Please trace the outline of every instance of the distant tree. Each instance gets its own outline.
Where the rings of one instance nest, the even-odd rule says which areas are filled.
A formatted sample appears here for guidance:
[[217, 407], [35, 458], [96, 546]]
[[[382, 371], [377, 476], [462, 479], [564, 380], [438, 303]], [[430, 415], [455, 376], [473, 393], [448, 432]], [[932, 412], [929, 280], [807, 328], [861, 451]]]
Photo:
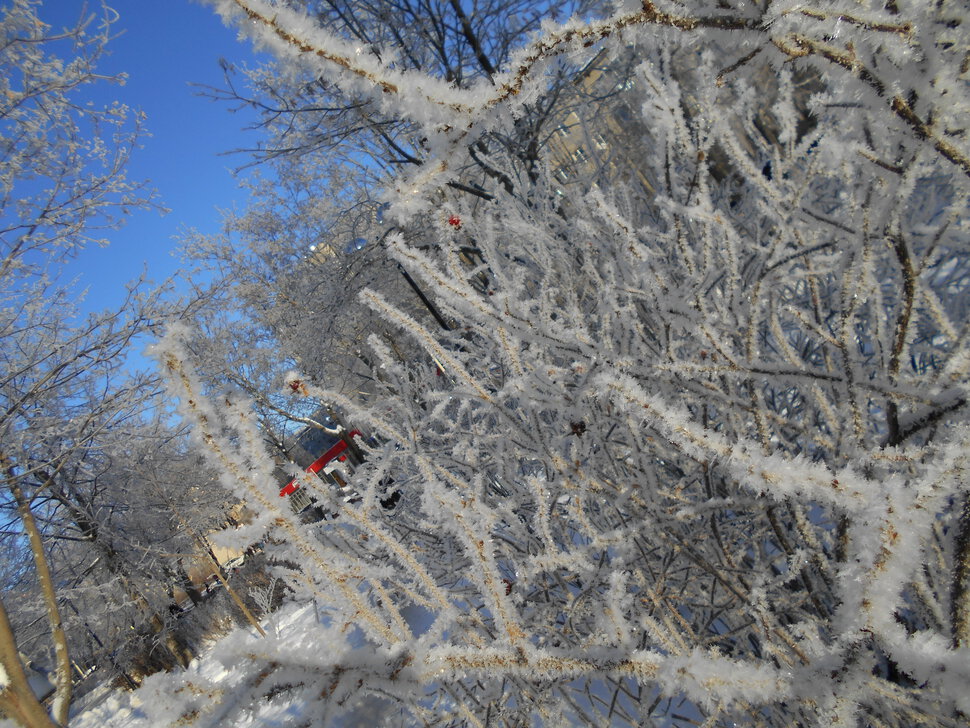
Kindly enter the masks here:
[[[402, 360], [379, 335], [369, 341], [381, 394], [363, 405], [294, 374], [296, 393], [340, 406], [376, 436], [352, 482], [362, 501], [344, 504], [320, 482], [305, 482], [339, 518], [309, 528], [284, 509], [269, 478], [272, 468], [245, 397], [205, 398], [185, 331], [173, 331], [157, 352], [200, 443], [257, 515], [245, 537], [270, 542], [297, 596], [325, 605], [332, 620], [297, 646], [265, 646], [249, 665], [260, 696], [289, 694], [323, 722], [379, 706], [384, 724], [706, 725], [962, 725], [970, 711], [970, 510], [967, 491], [970, 270], [967, 223], [970, 164], [967, 33], [964, 3], [699, 2], [622, 4], [608, 19], [548, 27], [488, 79], [465, 90], [398, 66], [388, 53], [369, 54], [279, 2], [223, 0], [224, 12], [297, 69], [420, 128], [428, 151], [421, 164], [395, 180], [388, 214], [400, 228], [426, 230], [433, 246], [393, 233], [386, 244], [456, 326], [448, 331], [423, 323], [372, 289], [360, 298], [425, 352]], [[452, 193], [469, 145], [482, 134], [502, 131], [549, 88], [547, 73], [565, 55], [581, 66], [603, 48], [614, 61], [635, 53], [639, 142], [649, 196], [620, 178], [602, 186], [563, 188], [538, 167], [534, 183], [509, 190], [497, 177], [484, 187], [491, 200]], [[209, 688], [170, 679], [170, 701], [198, 710], [181, 696]], [[392, 513], [379, 505], [390, 479], [404, 496]], [[430, 224], [445, 204], [457, 224]], [[462, 258], [469, 243], [482, 252], [477, 267]], [[797, 77], [818, 85], [805, 100]]]
[[[207, 362], [203, 369], [207, 388], [216, 391], [238, 388], [255, 398], [268, 436], [281, 443], [317, 407], [294, 402], [283, 393], [283, 375], [294, 367], [312, 379], [323, 381], [352, 399], [367, 400], [375, 390], [375, 376], [368, 353], [367, 336], [378, 334], [405, 359], [416, 351], [408, 340], [357, 299], [361, 290], [377, 288], [418, 319], [433, 321], [437, 313], [420, 287], [387, 252], [386, 240], [397, 230], [383, 215], [387, 205], [370, 198], [346, 168], [310, 155], [273, 161], [269, 178], [257, 175], [249, 182], [250, 204], [243, 212], [225, 214], [222, 233], [208, 236], [191, 233], [182, 240], [185, 259], [213, 280], [213, 293], [199, 319], [200, 331], [190, 344], [194, 357]], [[434, 237], [417, 228], [410, 233], [419, 244], [422, 234], [430, 244]], [[447, 225], [446, 213], [437, 214], [435, 224]]]
[[[187, 571], [200, 562], [211, 568], [213, 559], [204, 535], [224, 526], [234, 504], [196, 454], [187, 451], [184, 435], [159, 420], [168, 414], [153, 400], [149, 404], [158, 411], [113, 428], [91, 443], [85, 454], [68, 472], [53, 478], [34, 500], [40, 527], [48, 541], [52, 567], [59, 584], [59, 595], [71, 611], [65, 620], [74, 658], [79, 664], [102, 664], [106, 669], [99, 674], [107, 680], [112, 670], [132, 673], [148, 652], [155, 652], [157, 665], [188, 664], [199, 642], [183, 640], [171, 615], [178, 587], [191, 595], [196, 589]], [[142, 640], [132, 640], [133, 629]]]
[[139, 413], [152, 384], [144, 375], [126, 383], [117, 377], [134, 337], [152, 331], [164, 310], [158, 293], [147, 293], [135, 285], [118, 311], [83, 317], [75, 307], [71, 291], [57, 282], [63, 264], [91, 243], [104, 243], [103, 232], [116, 226], [131, 207], [153, 204], [149, 192], [125, 179], [124, 168], [140, 134], [141, 116], [118, 104], [102, 107], [84, 104], [79, 90], [97, 82], [121, 81], [98, 73], [96, 68], [111, 35], [114, 13], [100, 4], [67, 30], [54, 31], [37, 16], [38, 2], [13, 0], [0, 11], [0, 304], [0, 468], [3, 481], [0, 505], [8, 514], [4, 559], [33, 559], [43, 621], [57, 662], [52, 718], [29, 690], [7, 610], [7, 590], [0, 601], [0, 711], [27, 726], [66, 725], [71, 693], [71, 668], [68, 646], [45, 536], [45, 518], [65, 491], [62, 487], [100, 435]]
[[[404, 72], [413, 71], [455, 88], [466, 89], [481, 81], [489, 81], [546, 21], [562, 21], [573, 15], [586, 16], [603, 8], [604, 2], [577, 0], [544, 7], [528, 0], [445, 0], [389, 2], [366, 0], [296, 0], [279, 6], [298, 9], [347, 45], [355, 57], [377, 61]], [[237, 107], [246, 106], [260, 114], [261, 141], [248, 151], [255, 163], [313, 155], [332, 164], [338, 159], [362, 176], [383, 185], [401, 169], [422, 164], [430, 152], [425, 128], [391, 106], [333, 84], [314, 67], [269, 61], [252, 68], [238, 68], [226, 62], [224, 87], [206, 92]], [[478, 189], [480, 179], [501, 180], [507, 186], [534, 166], [541, 138], [550, 131], [546, 127], [556, 94], [549, 94], [531, 104], [515, 125], [475, 139], [463, 164], [469, 168], [457, 184], [469, 194]], [[511, 151], [515, 170], [494, 169], [491, 157], [500, 150]], [[568, 85], [568, 70], [555, 71], [559, 83]]]

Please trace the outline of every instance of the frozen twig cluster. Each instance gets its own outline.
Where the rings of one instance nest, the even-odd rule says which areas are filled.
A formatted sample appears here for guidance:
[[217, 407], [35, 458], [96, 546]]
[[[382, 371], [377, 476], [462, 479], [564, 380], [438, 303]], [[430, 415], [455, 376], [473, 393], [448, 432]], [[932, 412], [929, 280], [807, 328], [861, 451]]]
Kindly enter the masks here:
[[[422, 126], [434, 155], [392, 198], [405, 236], [386, 236], [389, 252], [428, 292], [454, 327], [442, 332], [375, 290], [360, 299], [401, 334], [372, 336], [370, 350], [378, 389], [360, 400], [299, 380], [300, 393], [335, 406], [370, 436], [367, 462], [352, 479], [361, 501], [344, 503], [318, 483], [307, 483], [337, 519], [305, 527], [275, 499], [270, 464], [240, 400], [218, 406], [205, 398], [175, 333], [159, 347], [183, 407], [235, 490], [256, 508], [259, 535], [280, 542], [291, 585], [333, 610], [325, 638], [342, 647], [301, 662], [274, 648], [264, 658], [299, 670], [292, 689], [330, 715], [348, 712], [366, 694], [387, 701], [389, 721], [441, 723], [643, 724], [653, 717], [757, 725], [855, 725], [860, 714], [881, 725], [958, 725], [970, 710], [970, 593], [966, 406], [970, 256], [967, 225], [967, 38], [957, 2], [885, 8], [883, 3], [650, 3], [600, 21], [547, 28], [494, 82], [460, 91], [357, 54], [281, 4], [226, 0], [220, 7], [254, 27], [254, 35], [355, 93], [370, 94]], [[614, 177], [577, 195], [539, 173], [526, 188], [461, 197], [446, 185], [464, 168], [464, 147], [476, 134], [510, 124], [543, 89], [544, 72], [558, 55], [582, 57], [593, 41], [614, 58], [637, 53], [635, 100], [643, 122], [637, 178]], [[461, 225], [429, 223], [425, 212], [442, 203]], [[390, 481], [404, 496], [392, 515], [379, 505]], [[483, 263], [469, 266], [469, 246]]]

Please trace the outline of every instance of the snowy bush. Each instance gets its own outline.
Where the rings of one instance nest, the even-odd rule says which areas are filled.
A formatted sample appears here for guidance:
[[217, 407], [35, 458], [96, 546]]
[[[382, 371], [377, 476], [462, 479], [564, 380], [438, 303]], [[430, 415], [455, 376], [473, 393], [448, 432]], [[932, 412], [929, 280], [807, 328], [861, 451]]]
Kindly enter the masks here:
[[[957, 725], [970, 713], [970, 624], [966, 393], [968, 381], [968, 105], [964, 9], [957, 3], [664, 3], [623, 6], [607, 20], [546, 27], [492, 82], [462, 90], [361, 53], [280, 3], [226, 0], [220, 8], [285, 58], [423, 128], [429, 157], [388, 198], [402, 233], [386, 236], [392, 255], [430, 293], [453, 326], [449, 332], [411, 315], [373, 289], [361, 300], [410, 341], [407, 358], [385, 335], [369, 340], [379, 391], [356, 402], [320, 383], [293, 380], [291, 388], [338, 409], [375, 438], [352, 482], [362, 501], [345, 503], [319, 481], [306, 484], [337, 518], [307, 527], [278, 499], [270, 460], [244, 398], [205, 398], [179, 330], [157, 348], [185, 414], [233, 490], [258, 514], [247, 538], [272, 540], [296, 596], [325, 605], [330, 619], [299, 643], [271, 640], [240, 653], [284, 674], [288, 692], [312, 703], [320, 724], [379, 700], [388, 725], [640, 725], [661, 717], [672, 724]], [[522, 183], [511, 157], [490, 159], [516, 186], [482, 178], [489, 195], [467, 195], [448, 185], [468, 169], [465, 148], [480, 134], [505, 128], [543, 93], [546, 73], [561, 56], [580, 64], [602, 47], [614, 60], [636, 53], [640, 177], [605, 179], [587, 189], [563, 188], [547, 173]], [[392, 512], [379, 505], [391, 479], [403, 498]], [[467, 266], [466, 247], [480, 250], [481, 266]]]

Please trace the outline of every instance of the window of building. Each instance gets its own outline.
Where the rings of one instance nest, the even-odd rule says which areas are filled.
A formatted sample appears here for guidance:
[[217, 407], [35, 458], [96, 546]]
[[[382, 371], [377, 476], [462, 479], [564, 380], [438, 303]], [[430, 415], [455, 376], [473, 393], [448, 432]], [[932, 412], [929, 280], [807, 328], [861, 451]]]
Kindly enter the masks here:
[[301, 512], [313, 504], [313, 500], [305, 488], [301, 488], [290, 494], [290, 504], [294, 512], [298, 513]]

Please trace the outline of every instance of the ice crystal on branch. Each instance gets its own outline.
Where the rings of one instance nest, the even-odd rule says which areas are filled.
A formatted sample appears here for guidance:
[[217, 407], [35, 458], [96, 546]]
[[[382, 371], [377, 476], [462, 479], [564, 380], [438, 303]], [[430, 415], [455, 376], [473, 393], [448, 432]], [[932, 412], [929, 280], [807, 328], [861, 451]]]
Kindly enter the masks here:
[[[646, 3], [601, 20], [548, 26], [486, 81], [461, 89], [365, 55], [279, 4], [233, 0], [220, 4], [274, 48], [419, 127], [429, 152], [392, 199], [397, 228], [378, 237], [383, 250], [405, 270], [422, 308], [381, 290], [364, 290], [359, 300], [387, 326], [371, 338], [373, 385], [352, 398], [318, 377], [290, 376], [291, 388], [335, 409], [367, 434], [366, 460], [350, 479], [360, 498], [334, 505], [337, 518], [306, 527], [263, 498], [257, 437], [244, 425], [245, 407], [192, 413], [216, 456], [250, 469], [237, 475], [301, 567], [289, 580], [325, 604], [344, 631], [360, 627], [369, 645], [299, 663], [309, 686], [326, 673], [335, 685], [322, 699], [328, 715], [351, 711], [348, 695], [381, 695], [400, 722], [641, 724], [661, 715], [674, 722], [851, 725], [862, 712], [887, 725], [958, 724], [966, 713], [970, 630], [967, 466], [968, 146], [960, 120], [970, 113], [964, 57], [967, 39], [957, 2], [888, 10], [880, 3]], [[595, 93], [602, 105], [569, 107], [556, 134], [573, 145], [524, 156], [494, 142], [527, 126], [531, 107], [546, 96]], [[571, 91], [550, 85], [555, 61], [576, 59]], [[392, 512], [379, 505], [390, 478], [402, 496]], [[629, 74], [616, 81], [611, 69], [632, 59]], [[237, 437], [219, 440], [213, 427], [234, 427]], [[266, 659], [288, 663], [282, 648]]]

